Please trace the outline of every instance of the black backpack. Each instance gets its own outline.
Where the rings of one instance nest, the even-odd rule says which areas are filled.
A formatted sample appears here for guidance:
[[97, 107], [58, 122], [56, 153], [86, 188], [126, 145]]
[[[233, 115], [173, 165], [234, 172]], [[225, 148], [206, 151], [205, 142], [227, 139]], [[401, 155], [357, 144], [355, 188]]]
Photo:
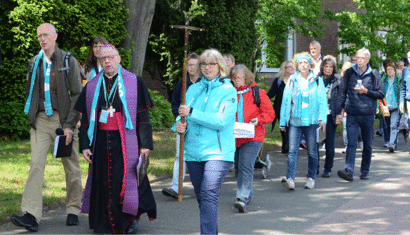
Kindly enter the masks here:
[[259, 87], [257, 86], [253, 86], [255, 87], [252, 87], [253, 96], [254, 98], [254, 103], [258, 106], [256, 107], [260, 108], [260, 102], [261, 104], [259, 93]]

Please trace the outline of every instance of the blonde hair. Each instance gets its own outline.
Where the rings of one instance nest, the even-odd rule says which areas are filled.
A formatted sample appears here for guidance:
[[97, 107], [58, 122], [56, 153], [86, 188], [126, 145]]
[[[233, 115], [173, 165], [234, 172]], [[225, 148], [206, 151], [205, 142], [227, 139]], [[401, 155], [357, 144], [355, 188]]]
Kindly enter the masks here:
[[290, 63], [293, 65], [291, 66], [294, 66], [292, 61], [285, 61], [281, 64], [280, 68], [279, 72], [278, 72], [276, 77], [277, 77], [281, 80], [283, 80], [285, 73], [287, 65]]
[[245, 79], [245, 84], [248, 86], [252, 85], [253, 81], [255, 80], [255, 76], [245, 65], [241, 64], [240, 64], [233, 67], [231, 73], [231, 79], [233, 82], [233, 78], [237, 73], [241, 73], [244, 75]]
[[344, 76], [345, 71], [354, 65], [350, 62], [348, 61], [344, 63], [341, 70], [341, 75]]
[[228, 70], [227, 66], [226, 61], [222, 55], [218, 50], [214, 49], [206, 49], [200, 56], [195, 68], [195, 76], [201, 79], [203, 75], [201, 69], [201, 63], [206, 62], [204, 61], [209, 60], [213, 62], [218, 64], [220, 75], [219, 73], [220, 78], [224, 78], [228, 76]]
[[309, 69], [313, 70], [315, 67], [315, 61], [311, 55], [309, 54], [311, 53], [305, 52], [300, 52], [302, 53], [295, 54], [293, 58], [293, 64], [294, 68], [298, 71], [299, 69], [298, 70], [297, 58], [300, 56], [305, 55], [309, 57], [311, 61], [311, 68]]

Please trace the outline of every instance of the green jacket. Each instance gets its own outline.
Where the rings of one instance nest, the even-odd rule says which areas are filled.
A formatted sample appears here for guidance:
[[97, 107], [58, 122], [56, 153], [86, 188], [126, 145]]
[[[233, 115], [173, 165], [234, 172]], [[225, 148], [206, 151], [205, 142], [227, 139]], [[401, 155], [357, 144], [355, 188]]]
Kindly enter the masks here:
[[[51, 74], [55, 73], [55, 78], [57, 85], [57, 97], [58, 107], [55, 107], [59, 113], [60, 122], [63, 129], [68, 128], [74, 130], [80, 118], [80, 114], [73, 110], [76, 101], [82, 90], [80, 72], [77, 60], [72, 55], [70, 58], [69, 65], [70, 69], [68, 73], [68, 79], [65, 71], [59, 71], [57, 70], [64, 67], [63, 60], [66, 53], [56, 46], [54, 51], [56, 64], [52, 67]], [[39, 102], [39, 91], [40, 93], [38, 73], [41, 69], [37, 69], [37, 74], [34, 85], [33, 90], [31, 104], [29, 111], [28, 118], [29, 123], [32, 128], [36, 129], [35, 123]], [[30, 91], [32, 67], [34, 66], [35, 58], [34, 56], [30, 61], [27, 77], [26, 90], [26, 100]]]

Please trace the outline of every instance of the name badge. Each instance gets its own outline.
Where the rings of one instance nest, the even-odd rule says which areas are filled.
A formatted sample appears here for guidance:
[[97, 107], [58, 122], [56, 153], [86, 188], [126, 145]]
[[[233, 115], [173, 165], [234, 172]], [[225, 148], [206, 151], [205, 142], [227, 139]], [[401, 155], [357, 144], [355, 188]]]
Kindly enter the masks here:
[[101, 113], [99, 120], [99, 122], [106, 124], [108, 120], [108, 118], [109, 112], [106, 110], [102, 110]]

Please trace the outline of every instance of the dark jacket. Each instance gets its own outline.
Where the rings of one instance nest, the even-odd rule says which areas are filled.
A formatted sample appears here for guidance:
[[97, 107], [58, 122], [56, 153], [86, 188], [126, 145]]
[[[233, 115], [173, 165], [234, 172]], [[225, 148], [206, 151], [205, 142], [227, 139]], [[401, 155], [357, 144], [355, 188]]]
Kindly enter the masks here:
[[285, 88], [286, 84], [279, 78], [276, 78], [273, 82], [267, 94], [267, 96], [271, 99], [275, 97], [273, 104], [273, 107], [276, 115], [275, 119], [280, 119], [280, 112], [283, 96], [283, 92]]
[[[173, 115], [176, 117], [174, 118], [178, 117], [179, 113], [178, 114], [178, 109], [181, 103], [181, 99], [182, 83], [182, 79], [180, 79], [177, 83], [173, 91], [172, 98], [171, 106]], [[187, 72], [187, 80], [186, 87], [187, 91], [188, 89], [193, 83], [191, 82], [189, 74]], [[201, 79], [197, 79], [197, 83], [199, 80]]]
[[[345, 73], [343, 78], [340, 84], [340, 91], [339, 95], [337, 112], [339, 115], [344, 107], [346, 113], [349, 115], [375, 115], [377, 106], [377, 99], [383, 99], [384, 97], [383, 86], [381, 80], [380, 75], [377, 71], [373, 71], [369, 64], [365, 72], [359, 74], [357, 65], [352, 66], [354, 67], [348, 69]], [[368, 94], [358, 94], [354, 88], [357, 82], [360, 78], [364, 87], [368, 89]]]
[[336, 115], [340, 114], [336, 112], [337, 110], [338, 99], [340, 90], [340, 86], [341, 78], [340, 74], [332, 74], [330, 78], [325, 79], [323, 75], [319, 75], [323, 77], [325, 88], [327, 92], [327, 98], [330, 115], [332, 115], [332, 119], [335, 125]]
[[[74, 111], [73, 108], [82, 89], [81, 82], [80, 71], [77, 60], [71, 55], [69, 63], [70, 68], [67, 79], [66, 71], [58, 71], [58, 69], [63, 68], [63, 59], [66, 52], [56, 46], [54, 51], [56, 64], [52, 65], [51, 72], [52, 76], [55, 75], [55, 80], [57, 84], [57, 93], [58, 107], [52, 107], [56, 108], [59, 114], [60, 122], [63, 129], [68, 128], [74, 130], [80, 118], [80, 114]], [[28, 116], [28, 120], [31, 127], [35, 129], [36, 128], [35, 123], [39, 102], [39, 92], [40, 92], [38, 75], [39, 76], [40, 69], [36, 70], [37, 75], [34, 84], [31, 103]], [[27, 75], [26, 92], [26, 99], [29, 96], [32, 72], [31, 68], [34, 64], [34, 57], [30, 60], [29, 70]]]

